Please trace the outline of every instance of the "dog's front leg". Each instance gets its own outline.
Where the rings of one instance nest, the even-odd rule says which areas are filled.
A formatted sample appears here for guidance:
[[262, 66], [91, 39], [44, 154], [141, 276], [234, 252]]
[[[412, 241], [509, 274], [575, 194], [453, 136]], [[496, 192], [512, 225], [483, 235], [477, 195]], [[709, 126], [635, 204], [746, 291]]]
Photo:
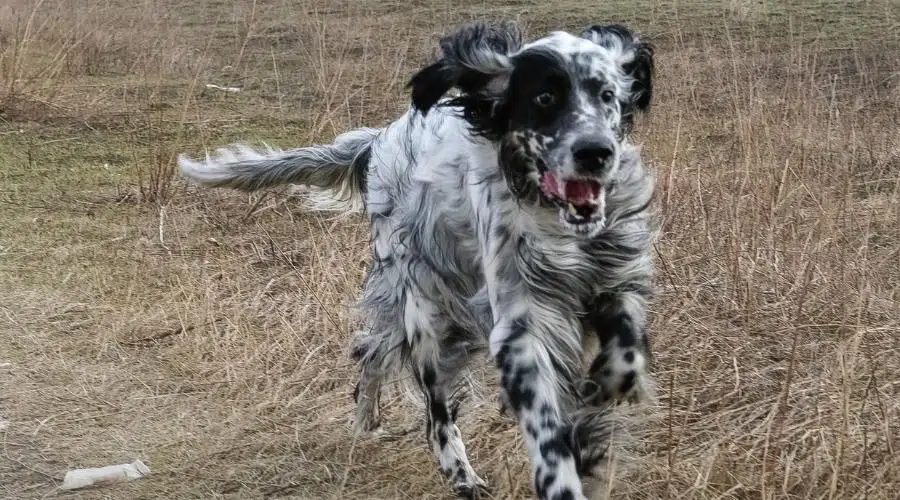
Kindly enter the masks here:
[[541, 340], [540, 332], [535, 331], [537, 326], [534, 318], [523, 312], [518, 315], [500, 315], [491, 333], [491, 351], [501, 372], [501, 381], [507, 402], [516, 415], [524, 434], [524, 438], [531, 458], [534, 486], [539, 498], [543, 500], [572, 500], [584, 498], [576, 461], [567, 432], [568, 424], [562, 402], [561, 375], [557, 370], [553, 359], [554, 355]]
[[585, 500], [571, 437], [571, 423], [566, 411], [566, 391], [573, 377], [562, 372], [580, 359], [582, 330], [576, 318], [566, 318], [532, 291], [523, 272], [529, 272], [533, 257], [522, 256], [528, 245], [527, 237], [506, 224], [516, 217], [505, 210], [516, 210], [515, 205], [501, 203], [511, 197], [505, 182], [499, 179], [492, 182], [473, 182], [469, 184], [472, 198], [478, 208], [475, 212], [476, 230], [482, 250], [485, 282], [493, 323], [490, 335], [490, 351], [501, 373], [501, 383], [506, 402], [517, 418], [531, 459], [533, 484], [540, 500]]
[[[641, 402], [650, 398], [650, 383], [648, 371], [651, 354], [648, 337], [645, 329], [646, 299], [645, 294], [631, 291], [602, 293], [595, 300], [591, 310], [585, 320], [585, 327], [597, 333], [601, 346], [601, 351], [592, 364], [588, 372], [589, 377], [596, 385], [596, 394], [584, 394], [596, 404], [614, 401]], [[639, 291], [645, 286], [635, 286]]]

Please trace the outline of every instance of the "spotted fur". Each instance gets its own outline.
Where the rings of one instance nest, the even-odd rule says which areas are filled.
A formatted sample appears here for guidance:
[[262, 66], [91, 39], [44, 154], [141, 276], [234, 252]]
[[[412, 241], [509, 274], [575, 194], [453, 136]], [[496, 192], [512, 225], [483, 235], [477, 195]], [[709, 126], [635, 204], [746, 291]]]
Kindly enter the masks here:
[[[457, 380], [473, 355], [487, 350], [499, 369], [504, 401], [519, 421], [533, 466], [533, 486], [540, 499], [584, 499], [581, 479], [602, 469], [615, 425], [610, 413], [614, 402], [644, 399], [649, 382], [650, 347], [645, 327], [655, 232], [649, 207], [654, 182], [628, 137], [634, 113], [648, 108], [652, 93], [652, 48], [622, 25], [594, 26], [579, 36], [557, 31], [526, 45], [514, 24], [477, 24], [464, 26], [441, 41], [442, 57], [411, 78], [412, 106], [402, 117], [382, 129], [362, 129], [340, 135], [334, 143], [286, 151], [257, 152], [240, 145], [199, 162], [180, 157], [183, 173], [201, 183], [245, 189], [290, 182], [351, 195], [371, 218], [372, 262], [358, 307], [366, 328], [355, 337], [353, 355], [360, 365], [355, 429], [363, 433], [379, 427], [378, 398], [383, 379], [395, 371], [408, 371], [418, 383], [427, 407], [426, 434], [443, 472], [461, 496], [478, 496], [487, 486], [471, 467], [457, 422]], [[593, 343], [600, 348], [596, 356], [585, 347]]]

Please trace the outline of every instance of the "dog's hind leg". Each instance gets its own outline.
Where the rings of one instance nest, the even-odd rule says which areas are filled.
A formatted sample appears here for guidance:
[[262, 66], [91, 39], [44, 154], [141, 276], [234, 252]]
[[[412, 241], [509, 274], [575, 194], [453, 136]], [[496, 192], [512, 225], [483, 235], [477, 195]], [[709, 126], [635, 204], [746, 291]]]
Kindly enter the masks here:
[[451, 481], [454, 491], [458, 496], [468, 498], [481, 498], [487, 491], [487, 485], [472, 468], [467, 457], [466, 448], [456, 421], [459, 401], [455, 397], [458, 376], [467, 363], [469, 354], [463, 340], [466, 334], [448, 325], [431, 312], [433, 307], [426, 302], [412, 299], [407, 302], [406, 316], [407, 327], [411, 348], [411, 362], [414, 374], [424, 397], [426, 408], [426, 436], [438, 460], [441, 472]]
[[357, 435], [364, 435], [377, 431], [380, 425], [379, 400], [382, 380], [384, 376], [383, 354], [379, 352], [378, 337], [362, 332], [357, 332], [354, 336], [351, 348], [351, 357], [359, 363], [360, 377], [354, 392], [354, 398], [357, 404], [354, 425], [354, 430]]
[[456, 373], [438, 368], [430, 362], [423, 362], [416, 374], [426, 403], [427, 421], [426, 430], [427, 438], [439, 462], [440, 470], [452, 483], [452, 487], [458, 496], [469, 498], [478, 498], [486, 492], [487, 486], [470, 465], [460, 431], [456, 423], [458, 403], [453, 397]]

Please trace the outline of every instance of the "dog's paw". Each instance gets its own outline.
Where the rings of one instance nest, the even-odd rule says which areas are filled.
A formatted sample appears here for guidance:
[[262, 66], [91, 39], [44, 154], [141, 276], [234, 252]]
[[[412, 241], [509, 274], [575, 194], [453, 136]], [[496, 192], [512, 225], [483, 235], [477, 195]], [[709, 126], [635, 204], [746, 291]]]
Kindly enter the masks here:
[[483, 500], [491, 497], [490, 494], [490, 490], [486, 482], [476, 475], [473, 481], [463, 482], [458, 482], [453, 484], [453, 490], [456, 496], [459, 498], [475, 500]]
[[589, 370], [586, 393], [590, 395], [590, 399], [596, 404], [615, 402], [641, 403], [649, 400], [649, 394], [647, 378], [647, 360], [643, 352], [636, 348], [625, 348], [613, 347], [607, 352], [599, 354]]
[[467, 461], [456, 459], [449, 463], [440, 467], [440, 471], [444, 476], [450, 480], [452, 489], [458, 498], [476, 499], [481, 499], [490, 498], [489, 489], [486, 482], [471, 468]]
[[384, 431], [379, 419], [364, 419], [360, 421], [355, 418], [350, 418], [347, 423], [348, 427], [351, 429], [353, 436], [361, 440], [372, 440], [377, 439], [384, 435]]

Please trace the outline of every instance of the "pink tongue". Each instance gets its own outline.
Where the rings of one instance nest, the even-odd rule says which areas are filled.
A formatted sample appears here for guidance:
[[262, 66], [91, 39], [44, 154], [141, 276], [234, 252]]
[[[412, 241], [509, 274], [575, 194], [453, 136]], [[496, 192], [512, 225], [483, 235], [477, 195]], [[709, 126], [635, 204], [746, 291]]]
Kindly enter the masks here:
[[561, 199], [564, 198], [564, 194], [561, 191], [556, 175], [552, 172], [546, 172], [541, 179], [542, 183], [542, 187], [545, 192], [554, 196]]
[[578, 180], [576, 181], [569, 181], [564, 184], [564, 199], [576, 205], [584, 205], [591, 204], [595, 198], [599, 187], [595, 182]]
[[562, 200], [578, 205], [587, 205], [592, 204], [599, 195], [600, 185], [594, 181], [582, 180], [560, 181], [553, 172], [546, 172], [542, 178], [542, 188], [544, 192], [552, 195]]

